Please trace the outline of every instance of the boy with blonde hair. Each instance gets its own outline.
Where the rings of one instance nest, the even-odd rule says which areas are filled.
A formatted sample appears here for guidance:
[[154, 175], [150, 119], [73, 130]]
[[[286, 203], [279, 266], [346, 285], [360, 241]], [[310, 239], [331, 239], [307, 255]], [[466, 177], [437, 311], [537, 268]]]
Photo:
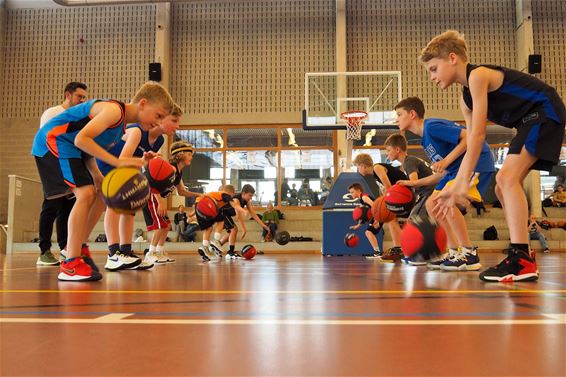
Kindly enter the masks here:
[[96, 164], [95, 157], [113, 166], [132, 166], [140, 168], [146, 164], [146, 159], [138, 157], [117, 157], [106, 151], [123, 136], [127, 124], [137, 122], [146, 130], [154, 129], [171, 110], [174, 102], [166, 89], [157, 83], [147, 82], [136, 94], [130, 103], [125, 104], [116, 100], [91, 100], [75, 106], [56, 116], [41, 128], [34, 138], [32, 153], [35, 157], [46, 198], [55, 198], [67, 195], [71, 192], [76, 196], [76, 202], [70, 214], [68, 224], [68, 238], [66, 259], [61, 264], [58, 279], [65, 281], [95, 281], [103, 278], [92, 260], [87, 246], [83, 246], [105, 207], [99, 194], [103, 177]]
[[[132, 240], [134, 228], [134, 215], [119, 213], [107, 207], [104, 219], [104, 225], [109, 251], [105, 268], [110, 271], [115, 271], [123, 269], [147, 269], [153, 267], [153, 263], [144, 262], [140, 263], [140, 259], [132, 250]], [[179, 106], [175, 104], [171, 113], [156, 127], [146, 132], [139, 124], [132, 124], [127, 126], [124, 136], [108, 151], [114, 155], [122, 157], [140, 157], [147, 153], [157, 153], [165, 142], [163, 135], [171, 136], [179, 129], [179, 122], [183, 112]], [[105, 176], [113, 167], [102, 160], [96, 160], [101, 173]]]
[[528, 221], [528, 203], [522, 184], [530, 170], [551, 170], [558, 162], [566, 121], [566, 107], [554, 88], [534, 77], [518, 71], [493, 65], [474, 65], [469, 63], [467, 46], [463, 35], [453, 29], [433, 38], [422, 51], [420, 58], [431, 78], [442, 90], [459, 83], [463, 88], [460, 104], [468, 130], [466, 151], [453, 185], [437, 197], [434, 211], [442, 216], [457, 204], [467, 204], [468, 187], [485, 140], [487, 120], [508, 128], [515, 128], [517, 133], [510, 143], [508, 154], [496, 178], [496, 194], [502, 204], [510, 233], [511, 242], [507, 258], [499, 264], [481, 273], [480, 278], [485, 281], [534, 281], [538, 279], [538, 271], [535, 260], [530, 256], [528, 231], [525, 225]]

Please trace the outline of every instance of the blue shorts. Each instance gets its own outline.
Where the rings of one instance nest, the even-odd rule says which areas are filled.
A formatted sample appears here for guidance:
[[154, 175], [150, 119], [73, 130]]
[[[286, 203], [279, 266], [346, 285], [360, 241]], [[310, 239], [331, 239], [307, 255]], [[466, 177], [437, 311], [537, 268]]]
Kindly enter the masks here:
[[[495, 172], [476, 172], [474, 176], [474, 181], [469, 190], [469, 195], [474, 201], [481, 202], [483, 196], [487, 190], [491, 182]], [[435, 188], [434, 193], [442, 191], [445, 187], [450, 186], [456, 177], [457, 171], [453, 172], [447, 173], [437, 185]]]

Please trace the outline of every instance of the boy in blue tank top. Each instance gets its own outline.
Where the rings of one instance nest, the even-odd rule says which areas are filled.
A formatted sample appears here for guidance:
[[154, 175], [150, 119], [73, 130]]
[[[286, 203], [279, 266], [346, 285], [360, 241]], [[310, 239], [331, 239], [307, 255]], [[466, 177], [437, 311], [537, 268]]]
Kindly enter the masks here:
[[[398, 182], [406, 186], [419, 187], [434, 185], [434, 190], [425, 203], [427, 213], [436, 219], [446, 231], [448, 238], [448, 252], [438, 260], [429, 262], [428, 267], [432, 269], [441, 269], [447, 271], [475, 271], [481, 268], [479, 256], [469, 237], [466, 221], [460, 210], [450, 211], [446, 217], [434, 217], [433, 209], [436, 198], [453, 184], [467, 146], [467, 132], [465, 128], [453, 122], [447, 120], [434, 118], [424, 119], [425, 109], [423, 102], [417, 97], [409, 97], [399, 102], [395, 107], [400, 132], [409, 131], [418, 136], [422, 137], [421, 143], [425, 152], [432, 163], [431, 168], [435, 174], [415, 180]], [[495, 170], [493, 156], [487, 144], [484, 140], [479, 160], [474, 169], [476, 174], [472, 183], [468, 185], [468, 196], [479, 202], [489, 186]]]
[[[152, 268], [154, 263], [141, 262], [139, 257], [132, 252], [132, 239], [134, 228], [134, 215], [118, 213], [107, 207], [104, 219], [104, 226], [109, 250], [105, 270], [116, 271], [123, 269], [133, 269], [142, 270]], [[108, 151], [116, 157], [143, 157], [145, 153], [151, 154], [158, 152], [164, 143], [164, 135], [171, 136], [178, 130], [182, 109], [176, 104], [171, 113], [156, 127], [148, 131], [144, 130], [142, 126], [138, 123], [127, 125], [124, 136]], [[97, 160], [98, 166], [104, 177], [114, 167], [101, 160]]]
[[473, 65], [469, 63], [466, 43], [462, 35], [451, 29], [431, 40], [423, 50], [420, 58], [431, 78], [442, 90], [456, 83], [462, 85], [463, 91], [460, 104], [468, 130], [466, 151], [453, 185], [437, 197], [435, 212], [441, 215], [458, 204], [466, 204], [469, 183], [480, 155], [485, 138], [487, 120], [509, 128], [515, 128], [517, 133], [510, 143], [508, 155], [496, 178], [496, 194], [502, 205], [510, 232], [511, 242], [506, 259], [496, 266], [482, 272], [479, 277], [485, 281], [535, 281], [539, 278], [536, 263], [529, 251], [529, 234], [525, 225], [528, 221], [528, 203], [521, 184], [530, 170], [549, 170], [558, 163], [566, 120], [566, 109], [555, 89], [542, 81], [527, 74], [507, 68], [490, 65]]
[[94, 281], [102, 278], [91, 258], [87, 247], [83, 246], [104, 209], [104, 204], [99, 193], [103, 177], [96, 164], [95, 157], [115, 167], [126, 166], [143, 167], [146, 162], [140, 157], [118, 158], [107, 151], [123, 136], [126, 124], [138, 122], [147, 130], [157, 126], [162, 119], [171, 111], [173, 101], [167, 90], [157, 83], [149, 82], [142, 86], [130, 103], [125, 104], [115, 100], [91, 100], [71, 108], [53, 118], [39, 130], [34, 139], [32, 150], [36, 162], [46, 198], [55, 198], [67, 195], [71, 192], [76, 196], [76, 202], [69, 216], [68, 229], [67, 253], [65, 261], [61, 263], [58, 279], [64, 281]]

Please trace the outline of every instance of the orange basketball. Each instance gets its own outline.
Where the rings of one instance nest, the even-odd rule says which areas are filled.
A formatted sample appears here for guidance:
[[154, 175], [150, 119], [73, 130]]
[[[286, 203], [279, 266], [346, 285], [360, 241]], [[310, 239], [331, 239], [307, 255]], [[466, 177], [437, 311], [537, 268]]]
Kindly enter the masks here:
[[375, 200], [372, 206], [372, 212], [375, 220], [382, 223], [386, 223], [391, 221], [395, 219], [395, 214], [388, 209], [385, 202], [384, 195]]

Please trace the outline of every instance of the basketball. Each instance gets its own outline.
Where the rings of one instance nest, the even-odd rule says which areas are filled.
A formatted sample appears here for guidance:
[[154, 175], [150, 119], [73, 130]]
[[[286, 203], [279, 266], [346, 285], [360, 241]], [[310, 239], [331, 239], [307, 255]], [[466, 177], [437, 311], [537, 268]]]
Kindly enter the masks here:
[[366, 205], [362, 205], [362, 206], [357, 207], [353, 210], [352, 215], [354, 221], [357, 222], [361, 220], [362, 222], [366, 222], [370, 220], [373, 217], [371, 208]]
[[202, 218], [207, 219], [213, 219], [217, 217], [218, 213], [218, 208], [215, 200], [209, 196], [205, 196], [200, 199], [197, 203], [195, 209], [196, 213]]
[[244, 246], [243, 247], [241, 252], [244, 259], [252, 259], [256, 256], [257, 252], [256, 248], [253, 245], [249, 244]]
[[290, 234], [286, 231], [280, 231], [276, 233], [275, 240], [277, 244], [282, 245], [286, 245], [290, 240]]
[[415, 201], [415, 196], [410, 188], [400, 185], [394, 185], [386, 191], [384, 196], [386, 205], [389, 210], [395, 214], [400, 217], [404, 217], [408, 216], [412, 209], [414, 205]]
[[344, 241], [346, 246], [350, 248], [352, 248], [356, 247], [359, 243], [359, 238], [356, 234], [352, 233], [347, 233], [344, 239]]
[[374, 220], [381, 223], [386, 223], [391, 221], [395, 219], [395, 214], [388, 209], [385, 203], [384, 197], [383, 196], [376, 199], [373, 204], [371, 212], [373, 213]]
[[444, 229], [437, 224], [428, 217], [417, 216], [405, 225], [401, 232], [400, 239], [401, 247], [406, 257], [412, 257], [417, 261], [427, 261], [441, 255], [445, 250], [447, 243], [447, 237]]
[[105, 204], [116, 212], [129, 214], [133, 213], [146, 205], [149, 199], [150, 189], [148, 181], [144, 175], [142, 175], [138, 169], [131, 167], [121, 167], [112, 170], [107, 174], [102, 183], [102, 194]]
[[148, 180], [150, 186], [153, 192], [159, 193], [165, 190], [170, 186], [174, 184], [175, 178], [175, 169], [171, 164], [160, 157], [155, 157], [149, 161], [148, 165], [144, 172]]

